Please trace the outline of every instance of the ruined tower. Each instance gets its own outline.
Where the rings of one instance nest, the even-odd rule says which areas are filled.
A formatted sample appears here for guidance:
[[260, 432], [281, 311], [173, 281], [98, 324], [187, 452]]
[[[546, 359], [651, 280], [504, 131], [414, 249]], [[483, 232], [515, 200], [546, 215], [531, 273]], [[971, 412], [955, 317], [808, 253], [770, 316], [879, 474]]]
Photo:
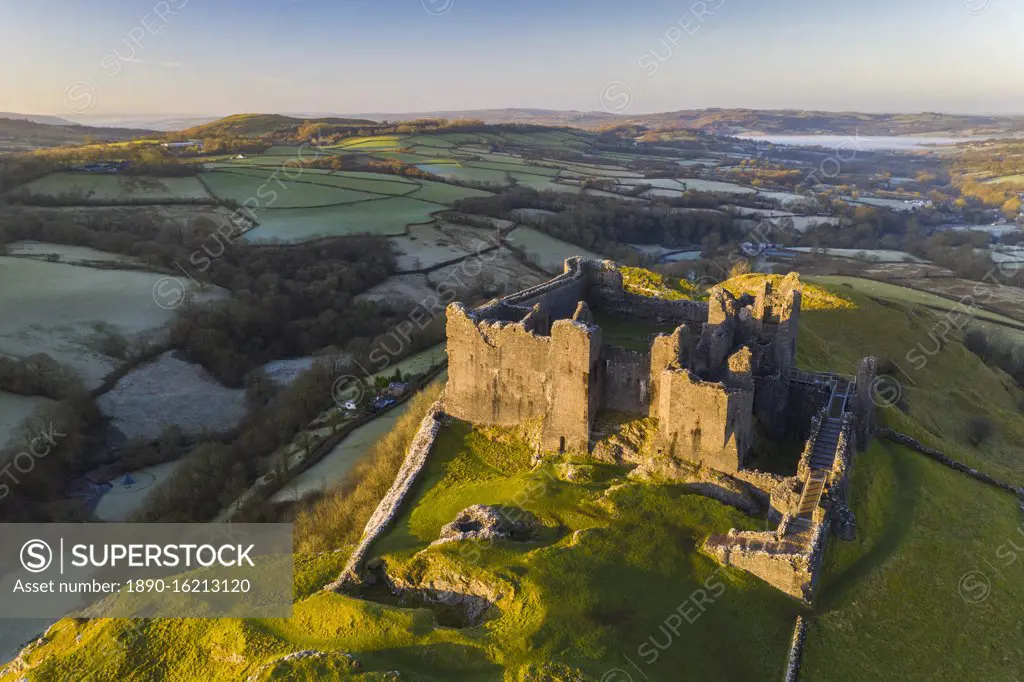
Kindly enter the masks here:
[[[575, 258], [566, 261], [564, 273], [552, 280], [471, 311], [458, 302], [449, 306], [447, 313], [449, 372], [446, 409], [451, 415], [474, 423], [513, 426], [540, 419], [540, 448], [545, 451], [589, 450], [590, 431], [598, 411], [604, 409], [658, 419], [655, 446], [664, 457], [696, 462], [733, 473], [745, 465], [752, 445], [754, 395], [759, 377], [793, 366], [800, 305], [800, 280], [792, 274], [774, 292], [768, 283], [757, 295], [738, 298], [719, 288], [713, 291], [709, 302], [671, 301], [635, 295], [624, 290], [620, 270], [612, 263]], [[676, 326], [673, 333], [654, 336], [645, 354], [608, 343], [596, 321], [603, 314]]]

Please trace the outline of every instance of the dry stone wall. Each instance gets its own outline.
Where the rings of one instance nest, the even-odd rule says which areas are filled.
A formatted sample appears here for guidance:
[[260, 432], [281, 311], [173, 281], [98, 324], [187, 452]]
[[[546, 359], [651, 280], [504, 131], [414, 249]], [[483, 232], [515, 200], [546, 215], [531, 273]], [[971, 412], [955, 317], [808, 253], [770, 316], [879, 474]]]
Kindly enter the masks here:
[[802, 616], [797, 616], [795, 623], [794, 633], [792, 638], [785, 676], [785, 682], [798, 682], [800, 675], [804, 645], [806, 640], [807, 622]]
[[347, 585], [359, 582], [362, 565], [369, 549], [394, 519], [419, 474], [425, 466], [431, 449], [442, 425], [444, 416], [443, 407], [444, 395], [430, 407], [407, 451], [406, 456], [388, 492], [381, 501], [365, 527], [359, 543], [349, 559], [340, 577], [325, 589], [337, 590]]

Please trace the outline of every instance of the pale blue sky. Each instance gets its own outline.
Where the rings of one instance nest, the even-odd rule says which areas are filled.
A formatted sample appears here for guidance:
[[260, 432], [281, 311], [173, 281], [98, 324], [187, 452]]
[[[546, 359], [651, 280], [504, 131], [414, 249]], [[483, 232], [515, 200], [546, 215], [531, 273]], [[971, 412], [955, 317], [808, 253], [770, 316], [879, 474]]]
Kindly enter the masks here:
[[0, 110], [65, 115], [70, 113], [109, 114], [223, 114], [246, 111], [386, 112], [507, 107], [601, 110], [607, 84], [630, 91], [629, 113], [715, 106], [880, 111], [1024, 112], [1024, 3], [1020, 0], [653, 0], [181, 0], [0, 0]]

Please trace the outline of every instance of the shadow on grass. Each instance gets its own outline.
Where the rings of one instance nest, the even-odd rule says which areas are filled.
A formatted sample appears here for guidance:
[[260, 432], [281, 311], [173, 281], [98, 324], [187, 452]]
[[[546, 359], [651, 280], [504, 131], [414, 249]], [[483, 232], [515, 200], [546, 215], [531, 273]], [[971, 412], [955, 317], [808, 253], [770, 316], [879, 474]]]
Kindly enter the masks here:
[[[895, 478], [895, 494], [887, 516], [884, 531], [872, 548], [854, 563], [823, 585], [815, 605], [815, 612], [819, 614], [827, 613], [840, 604], [849, 593], [858, 586], [861, 580], [878, 568], [894, 553], [913, 525], [914, 511], [917, 501], [917, 491], [922, 477], [912, 458], [912, 454], [899, 447], [883, 446], [882, 450], [889, 456]], [[832, 542], [841, 542], [837, 538]]]
[[366, 652], [355, 654], [362, 664], [364, 672], [375, 670], [379, 671], [400, 670], [404, 679], [448, 681], [468, 680], [486, 682], [490, 681], [501, 682], [504, 677], [504, 669], [498, 664], [493, 662], [483, 649], [467, 645], [451, 643], [434, 643]]

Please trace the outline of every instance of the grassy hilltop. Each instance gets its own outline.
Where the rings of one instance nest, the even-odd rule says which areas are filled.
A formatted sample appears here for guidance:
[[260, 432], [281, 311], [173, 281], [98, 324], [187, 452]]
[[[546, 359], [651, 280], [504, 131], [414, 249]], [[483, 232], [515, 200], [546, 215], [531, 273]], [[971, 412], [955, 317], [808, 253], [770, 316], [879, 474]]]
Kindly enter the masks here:
[[[332, 496], [300, 515], [295, 617], [285, 620], [60, 622], [27, 657], [30, 672], [10, 672], [4, 680], [115, 679], [235, 680], [239, 679], [436, 680], [596, 680], [617, 668], [655, 680], [702, 679], [775, 680], [781, 676], [797, 604], [745, 573], [719, 567], [696, 550], [709, 533], [735, 528], [761, 529], [765, 522], [670, 483], [637, 482], [623, 467], [579, 461], [530, 466], [530, 448], [513, 433], [454, 424], [444, 428], [426, 469], [399, 517], [370, 553], [385, 560], [389, 574], [414, 583], [456, 584], [495, 603], [491, 618], [468, 628], [454, 608], [399, 608], [383, 591], [361, 599], [318, 591], [342, 567], [349, 548], [397, 466], [403, 449], [433, 394], [412, 407], [390, 438]], [[1024, 668], [1024, 646], [1019, 631], [1024, 591], [1019, 563], [990, 572], [1000, 546], [1015, 538], [1020, 519], [1016, 500], [906, 449], [878, 442], [856, 459], [851, 499], [860, 524], [856, 541], [830, 543], [819, 599], [812, 610], [803, 679], [1010, 680]], [[952, 338], [904, 383], [901, 405], [880, 411], [880, 420], [997, 477], [1024, 484], [1024, 419], [1020, 411], [1021, 392], [1003, 372], [991, 369]], [[923, 342], [942, 314], [821, 282], [820, 290], [801, 316], [800, 367], [851, 372], [863, 354], [898, 361]], [[536, 519], [542, 530], [528, 542], [430, 544], [458, 511], [473, 504], [497, 504], [522, 509]], [[957, 591], [962, 574], [988, 569], [993, 593], [983, 603], [969, 604]], [[963, 435], [967, 419], [982, 410], [995, 426], [991, 440], [976, 448]], [[290, 652], [313, 649], [327, 656], [273, 663]], [[699, 611], [686, 606], [697, 592], [707, 599]], [[728, 285], [737, 290], [753, 285], [749, 276]], [[689, 614], [692, 622], [669, 619], [676, 612]]]

